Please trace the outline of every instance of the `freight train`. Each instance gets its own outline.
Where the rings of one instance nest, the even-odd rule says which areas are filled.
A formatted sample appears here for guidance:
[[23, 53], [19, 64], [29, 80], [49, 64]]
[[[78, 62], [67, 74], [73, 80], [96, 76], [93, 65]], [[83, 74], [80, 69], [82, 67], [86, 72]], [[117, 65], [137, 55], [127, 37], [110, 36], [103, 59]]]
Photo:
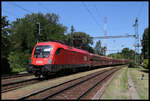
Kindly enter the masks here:
[[75, 48], [64, 44], [59, 42], [39, 42], [41, 43], [37, 43], [33, 49], [29, 64], [27, 68], [27, 70], [29, 73], [33, 73], [34, 75], [40, 77], [42, 74], [42, 76], [46, 76], [49, 74], [53, 73], [66, 69], [70, 69], [74, 70], [76, 69], [90, 67], [88, 68], [93, 68], [96, 66], [116, 65], [127, 64], [128, 62], [127, 60], [119, 59], [114, 59], [104, 56], [93, 54], [81, 49]]

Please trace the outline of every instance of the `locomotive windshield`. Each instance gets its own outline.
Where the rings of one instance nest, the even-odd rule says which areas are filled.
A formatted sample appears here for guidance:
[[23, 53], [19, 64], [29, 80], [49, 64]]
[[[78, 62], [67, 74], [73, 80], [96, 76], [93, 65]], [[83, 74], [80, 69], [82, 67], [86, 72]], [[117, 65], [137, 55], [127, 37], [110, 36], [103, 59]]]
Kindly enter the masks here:
[[34, 57], [39, 58], [45, 58], [49, 57], [50, 53], [51, 49], [52, 51], [52, 46], [48, 45], [40, 45], [42, 46], [37, 46], [35, 49], [34, 53]]

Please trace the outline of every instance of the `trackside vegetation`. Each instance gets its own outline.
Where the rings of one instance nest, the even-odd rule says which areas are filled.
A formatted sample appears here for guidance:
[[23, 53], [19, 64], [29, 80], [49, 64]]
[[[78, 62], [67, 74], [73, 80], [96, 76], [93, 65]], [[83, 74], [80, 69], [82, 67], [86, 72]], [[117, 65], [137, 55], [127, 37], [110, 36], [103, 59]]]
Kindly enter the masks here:
[[128, 68], [126, 67], [122, 69], [115, 74], [114, 77], [111, 82], [108, 86], [102, 98], [103, 99], [131, 99], [131, 98], [128, 93], [128, 81], [127, 74]]
[[131, 94], [132, 93], [134, 92], [130, 92], [129, 88], [131, 87], [128, 84], [128, 78], [127, 73], [129, 73], [135, 88], [140, 100], [143, 100], [141, 99], [147, 100], [149, 97], [149, 75], [148, 77], [149, 70], [141, 67], [141, 68], [138, 67], [130, 68], [127, 67], [122, 69], [114, 75], [114, 77], [106, 89], [106, 90], [103, 96], [102, 95], [102, 99], [132, 99]]
[[26, 17], [21, 18], [17, 18], [16, 20], [11, 23], [8, 21], [6, 16], [5, 16], [1, 18], [2, 26], [2, 49], [1, 47], [2, 52], [1, 54], [2, 58], [2, 62], [5, 63], [2, 67], [2, 73], [4, 74], [12, 72], [18, 72], [25, 71], [25, 67], [26, 68], [29, 61], [30, 56], [32, 52], [33, 47], [34, 47], [38, 40], [37, 41], [37, 36], [36, 31], [39, 29], [36, 29], [36, 23], [39, 22], [40, 24], [40, 41], [46, 41], [57, 40], [64, 41], [65, 39], [65, 34], [63, 34], [67, 31], [67, 27], [59, 23], [59, 16], [53, 13], [48, 13], [44, 15], [45, 14], [39, 13], [34, 13], [32, 14], [28, 14], [24, 16]]
[[[150, 70], [143, 68], [129, 68], [129, 70], [127, 71], [129, 71], [133, 82], [135, 86], [135, 88], [141, 100], [142, 99], [147, 99], [148, 101], [149, 97], [149, 73], [148, 75], [149, 71]], [[142, 79], [142, 75], [144, 75], [143, 77]]]
[[143, 66], [145, 69], [149, 69], [148, 66], [148, 59], [144, 59]]

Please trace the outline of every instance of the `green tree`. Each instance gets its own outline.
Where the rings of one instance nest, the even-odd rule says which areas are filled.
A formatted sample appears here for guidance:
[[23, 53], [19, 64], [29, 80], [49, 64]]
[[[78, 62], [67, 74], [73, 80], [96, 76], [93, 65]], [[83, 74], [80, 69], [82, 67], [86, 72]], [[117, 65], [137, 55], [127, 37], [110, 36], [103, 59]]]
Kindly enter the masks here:
[[135, 60], [135, 54], [136, 56], [136, 60], [139, 60], [136, 62], [140, 63], [140, 59], [141, 55], [133, 50], [131, 48], [131, 50], [128, 48], [124, 48], [121, 53], [124, 59]]
[[144, 31], [142, 41], [141, 39], [142, 43], [141, 41], [142, 45], [142, 54], [144, 59], [149, 59], [149, 36], [148, 29], [147, 27]]
[[101, 44], [101, 43], [100, 39], [99, 41], [97, 41], [94, 49], [95, 49], [96, 54], [103, 55]]
[[6, 20], [6, 16], [2, 16], [4, 17], [1, 17], [1, 27], [2, 31], [1, 32], [1, 38], [2, 36], [1, 40], [2, 38], [1, 43], [2, 41], [1, 46], [1, 54], [2, 58], [7, 58], [9, 45], [10, 45], [9, 34], [9, 30], [8, 26], [10, 25], [8, 20]]
[[71, 32], [72, 34], [75, 30], [73, 24], [71, 27]]
[[8, 58], [7, 60], [8, 56], [8, 55], [10, 51], [10, 45], [11, 43], [10, 38], [10, 34], [9, 36], [10, 32], [9, 25], [10, 25], [9, 21], [5, 18], [8, 18], [6, 16], [2, 16], [1, 19], [1, 57], [2, 61], [1, 59], [2, 66], [1, 64], [2, 70], [2, 74], [10, 73], [11, 71], [10, 66], [9, 68]]
[[[75, 30], [73, 24], [71, 27], [71, 33], [70, 33], [68, 37], [67, 35], [67, 44], [68, 42], [70, 46], [73, 46], [73, 40], [74, 40], [72, 36], [70, 35], [74, 35], [73, 34]], [[71, 40], [71, 38], [72, 38], [72, 39]]]
[[[65, 33], [67, 29], [68, 28], [59, 23], [59, 19], [58, 15], [52, 13], [48, 13], [44, 15], [41, 13], [34, 13], [32, 14], [28, 14], [23, 18], [17, 19], [12, 23], [11, 28], [12, 33], [11, 34], [11, 39], [12, 47], [11, 52], [9, 55], [9, 61], [11, 68], [24, 68], [27, 66], [28, 62], [28, 60], [32, 52], [33, 47], [34, 47], [37, 42], [37, 39], [35, 31], [36, 29], [36, 24], [37, 22], [40, 23], [40, 40], [41, 42], [45, 41], [58, 40], [64, 41], [65, 40], [65, 36], [64, 33]], [[24, 58], [21, 58], [22, 57]], [[15, 66], [17, 67], [14, 67]]]
[[93, 40], [89, 35], [84, 32], [72, 32], [74, 33], [69, 33], [65, 36], [67, 36], [66, 42], [69, 46], [70, 45], [69, 40], [73, 41], [73, 46], [77, 48], [80, 48], [87, 51], [91, 51], [92, 52], [93, 51], [92, 47], [89, 46], [93, 44]]
[[122, 50], [122, 54], [125, 59], [129, 59], [130, 53], [129, 52], [129, 48], [125, 48]]
[[139, 59], [140, 55], [141, 54], [136, 53], [134, 50], [127, 48], [123, 48], [121, 52], [114, 53], [107, 55], [110, 57], [120, 59], [125, 59], [134, 60], [135, 58], [135, 53], [138, 57]]
[[107, 56], [109, 57], [118, 59], [122, 59], [123, 58], [121, 53], [117, 52], [119, 53], [112, 53]]
[[117, 59], [122, 59], [122, 55], [119, 53], [117, 53]]
[[112, 53], [108, 55], [108, 57], [115, 58], [115, 54], [117, 53]]
[[[142, 45], [142, 54], [141, 54], [143, 58], [144, 67], [149, 67], [149, 33], [148, 32], [149, 28], [146, 28], [144, 31], [142, 41], [141, 39], [142, 43], [141, 41]], [[148, 62], [145, 62], [146, 61]]]

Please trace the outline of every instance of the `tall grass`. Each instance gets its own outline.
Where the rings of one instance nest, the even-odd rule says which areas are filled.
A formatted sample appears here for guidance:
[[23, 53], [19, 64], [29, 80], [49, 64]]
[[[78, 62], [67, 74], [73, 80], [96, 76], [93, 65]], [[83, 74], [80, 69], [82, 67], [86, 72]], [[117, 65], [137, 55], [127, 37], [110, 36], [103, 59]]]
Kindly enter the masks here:
[[127, 68], [123, 71], [121, 79], [121, 89], [123, 92], [127, 92], [126, 91], [128, 88], [128, 79], [127, 75], [128, 69]]

